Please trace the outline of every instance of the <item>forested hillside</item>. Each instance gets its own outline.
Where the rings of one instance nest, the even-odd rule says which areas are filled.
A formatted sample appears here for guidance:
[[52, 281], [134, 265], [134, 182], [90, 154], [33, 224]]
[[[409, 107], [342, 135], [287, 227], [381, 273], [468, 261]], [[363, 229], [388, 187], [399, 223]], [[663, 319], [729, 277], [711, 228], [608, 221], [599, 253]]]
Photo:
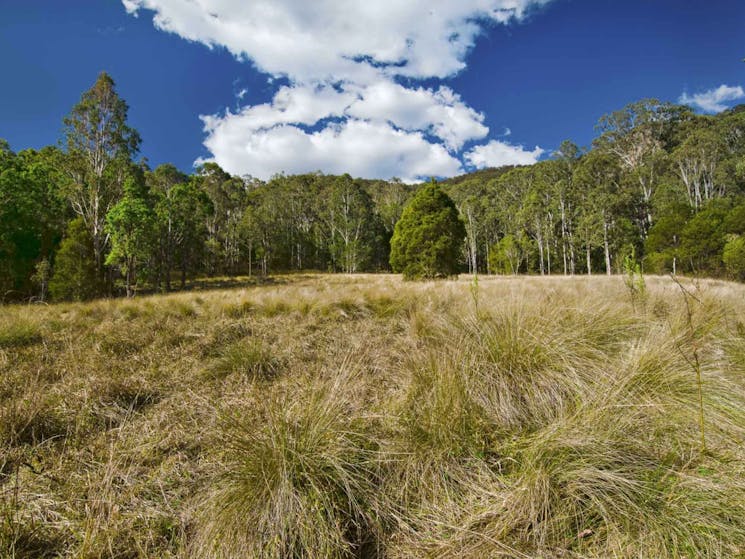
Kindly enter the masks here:
[[[16, 152], [5, 142], [0, 143], [0, 294], [3, 300], [36, 298], [77, 299], [120, 293], [133, 294], [137, 289], [168, 290], [184, 285], [188, 278], [206, 275], [267, 274], [280, 271], [309, 270], [348, 272], [389, 270], [390, 236], [416, 186], [396, 181], [367, 180], [316, 173], [292, 176], [278, 175], [267, 182], [229, 175], [215, 163], [204, 163], [189, 176], [167, 163], [152, 170], [140, 155], [141, 137], [127, 123], [127, 104], [117, 95], [113, 80], [104, 72], [65, 119], [61, 145]], [[461, 266], [462, 271], [489, 273], [583, 274], [619, 272], [628, 255], [641, 262], [646, 272], [745, 278], [745, 108], [741, 106], [714, 116], [698, 116], [683, 106], [647, 99], [600, 118], [594, 143], [585, 150], [566, 140], [550, 158], [532, 166], [481, 170], [440, 183], [456, 204], [466, 229]]]

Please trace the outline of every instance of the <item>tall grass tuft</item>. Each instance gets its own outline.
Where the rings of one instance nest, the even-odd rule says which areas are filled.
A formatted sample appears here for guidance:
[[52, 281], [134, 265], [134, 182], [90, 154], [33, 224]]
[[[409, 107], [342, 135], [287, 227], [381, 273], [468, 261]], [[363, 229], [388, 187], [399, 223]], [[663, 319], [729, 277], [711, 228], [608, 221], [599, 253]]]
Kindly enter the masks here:
[[249, 337], [229, 345], [222, 350], [220, 356], [213, 361], [206, 371], [208, 377], [219, 379], [234, 374], [255, 380], [268, 379], [274, 376], [278, 371], [281, 365], [280, 359], [276, 355], [272, 348], [260, 339]]
[[207, 506], [201, 511], [195, 551], [198, 556], [283, 558], [290, 557], [353, 557], [363, 549], [376, 529], [375, 444], [366, 431], [365, 422], [351, 412], [351, 404], [345, 396], [343, 386], [350, 378], [345, 375], [329, 382], [310, 381], [309, 387], [292, 386], [299, 392], [261, 400], [260, 408], [252, 418], [243, 417], [240, 410], [223, 425], [222, 441], [227, 449], [224, 471], [212, 485]]
[[18, 348], [36, 344], [42, 341], [42, 335], [40, 326], [37, 322], [19, 317], [12, 320], [8, 319], [0, 321], [0, 350]]

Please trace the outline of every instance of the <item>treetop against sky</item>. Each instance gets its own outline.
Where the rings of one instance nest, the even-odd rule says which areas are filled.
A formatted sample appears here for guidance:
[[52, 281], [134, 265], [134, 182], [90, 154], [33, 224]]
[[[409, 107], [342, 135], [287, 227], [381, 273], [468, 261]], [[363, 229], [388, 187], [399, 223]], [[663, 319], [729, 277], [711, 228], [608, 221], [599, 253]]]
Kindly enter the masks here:
[[214, 160], [232, 174], [248, 174], [265, 179], [278, 172], [297, 173], [318, 170], [374, 178], [400, 177], [408, 181], [431, 175], [450, 176], [481, 167], [532, 163], [551, 154], [565, 137], [589, 145], [598, 117], [637, 99], [652, 97], [688, 104], [700, 112], [717, 113], [744, 99], [745, 4], [737, 0], [707, 2], [562, 0], [475, 0], [381, 1], [219, 0], [124, 0], [120, 3], [41, 0], [4, 6], [0, 30], [0, 59], [11, 76], [0, 93], [0, 133], [15, 150], [55, 143], [61, 136], [61, 119], [102, 69], [110, 73], [130, 108], [131, 123], [143, 136], [142, 152], [154, 166], [170, 160], [187, 172], [195, 162]]

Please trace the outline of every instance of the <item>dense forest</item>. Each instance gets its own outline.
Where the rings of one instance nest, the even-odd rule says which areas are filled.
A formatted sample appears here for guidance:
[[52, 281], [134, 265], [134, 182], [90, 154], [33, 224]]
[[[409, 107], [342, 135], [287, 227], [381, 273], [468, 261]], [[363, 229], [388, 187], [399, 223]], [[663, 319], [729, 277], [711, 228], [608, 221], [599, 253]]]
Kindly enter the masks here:
[[[316, 173], [293, 176], [280, 174], [265, 182], [249, 176], [232, 176], [214, 163], [204, 163], [189, 176], [168, 163], [151, 170], [145, 159], [137, 159], [142, 138], [127, 122], [127, 103], [117, 95], [112, 78], [103, 72], [65, 119], [60, 145], [14, 153], [6, 142], [0, 140], [0, 295], [2, 300], [41, 299], [81, 299], [142, 290], [171, 290], [198, 276], [261, 274], [298, 270], [352, 272], [389, 270], [390, 238], [406, 204], [418, 187], [397, 181], [367, 180]], [[610, 274], [620, 272], [625, 258], [638, 259], [645, 272], [745, 278], [745, 105], [714, 116], [698, 116], [686, 107], [646, 98], [600, 118], [593, 146], [583, 150], [568, 140], [548, 159], [531, 166], [481, 170], [439, 183], [454, 201], [465, 227], [461, 271], [494, 274]]]

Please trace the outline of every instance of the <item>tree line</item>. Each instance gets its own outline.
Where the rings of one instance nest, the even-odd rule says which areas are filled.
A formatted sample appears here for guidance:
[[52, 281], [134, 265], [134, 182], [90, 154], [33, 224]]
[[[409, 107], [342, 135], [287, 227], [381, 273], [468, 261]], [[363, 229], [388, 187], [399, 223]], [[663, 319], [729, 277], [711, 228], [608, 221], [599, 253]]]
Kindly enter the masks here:
[[631, 104], [600, 119], [592, 148], [582, 150], [570, 141], [563, 142], [552, 158], [528, 167], [490, 169], [444, 181], [445, 188], [456, 202], [466, 229], [465, 260], [468, 271], [490, 273], [582, 274], [622, 272], [625, 258], [633, 254], [646, 272], [732, 277], [745, 280], [745, 106], [740, 106], [715, 116], [700, 116], [681, 106], [649, 99]]
[[[118, 96], [113, 79], [103, 72], [65, 119], [61, 145], [14, 153], [6, 142], [0, 141], [0, 293], [3, 299], [81, 299], [118, 294], [132, 295], [137, 289], [167, 290], [184, 287], [191, 277], [317, 270], [349, 273], [390, 270], [392, 235], [406, 205], [419, 187], [397, 181], [367, 180], [317, 173], [289, 176], [279, 174], [266, 182], [247, 176], [232, 176], [214, 163], [206, 163], [188, 175], [168, 163], [151, 170], [144, 159], [136, 160], [142, 139], [127, 123], [128, 104]], [[454, 201], [463, 226], [451, 229], [460, 235], [461, 257], [454, 270], [483, 273], [586, 274], [619, 272], [629, 253], [640, 259], [646, 272], [745, 276], [745, 106], [713, 116], [697, 116], [686, 107], [645, 99], [601, 118], [594, 144], [584, 151], [567, 140], [551, 158], [531, 166], [488, 169], [440, 182], [438, 187]]]

